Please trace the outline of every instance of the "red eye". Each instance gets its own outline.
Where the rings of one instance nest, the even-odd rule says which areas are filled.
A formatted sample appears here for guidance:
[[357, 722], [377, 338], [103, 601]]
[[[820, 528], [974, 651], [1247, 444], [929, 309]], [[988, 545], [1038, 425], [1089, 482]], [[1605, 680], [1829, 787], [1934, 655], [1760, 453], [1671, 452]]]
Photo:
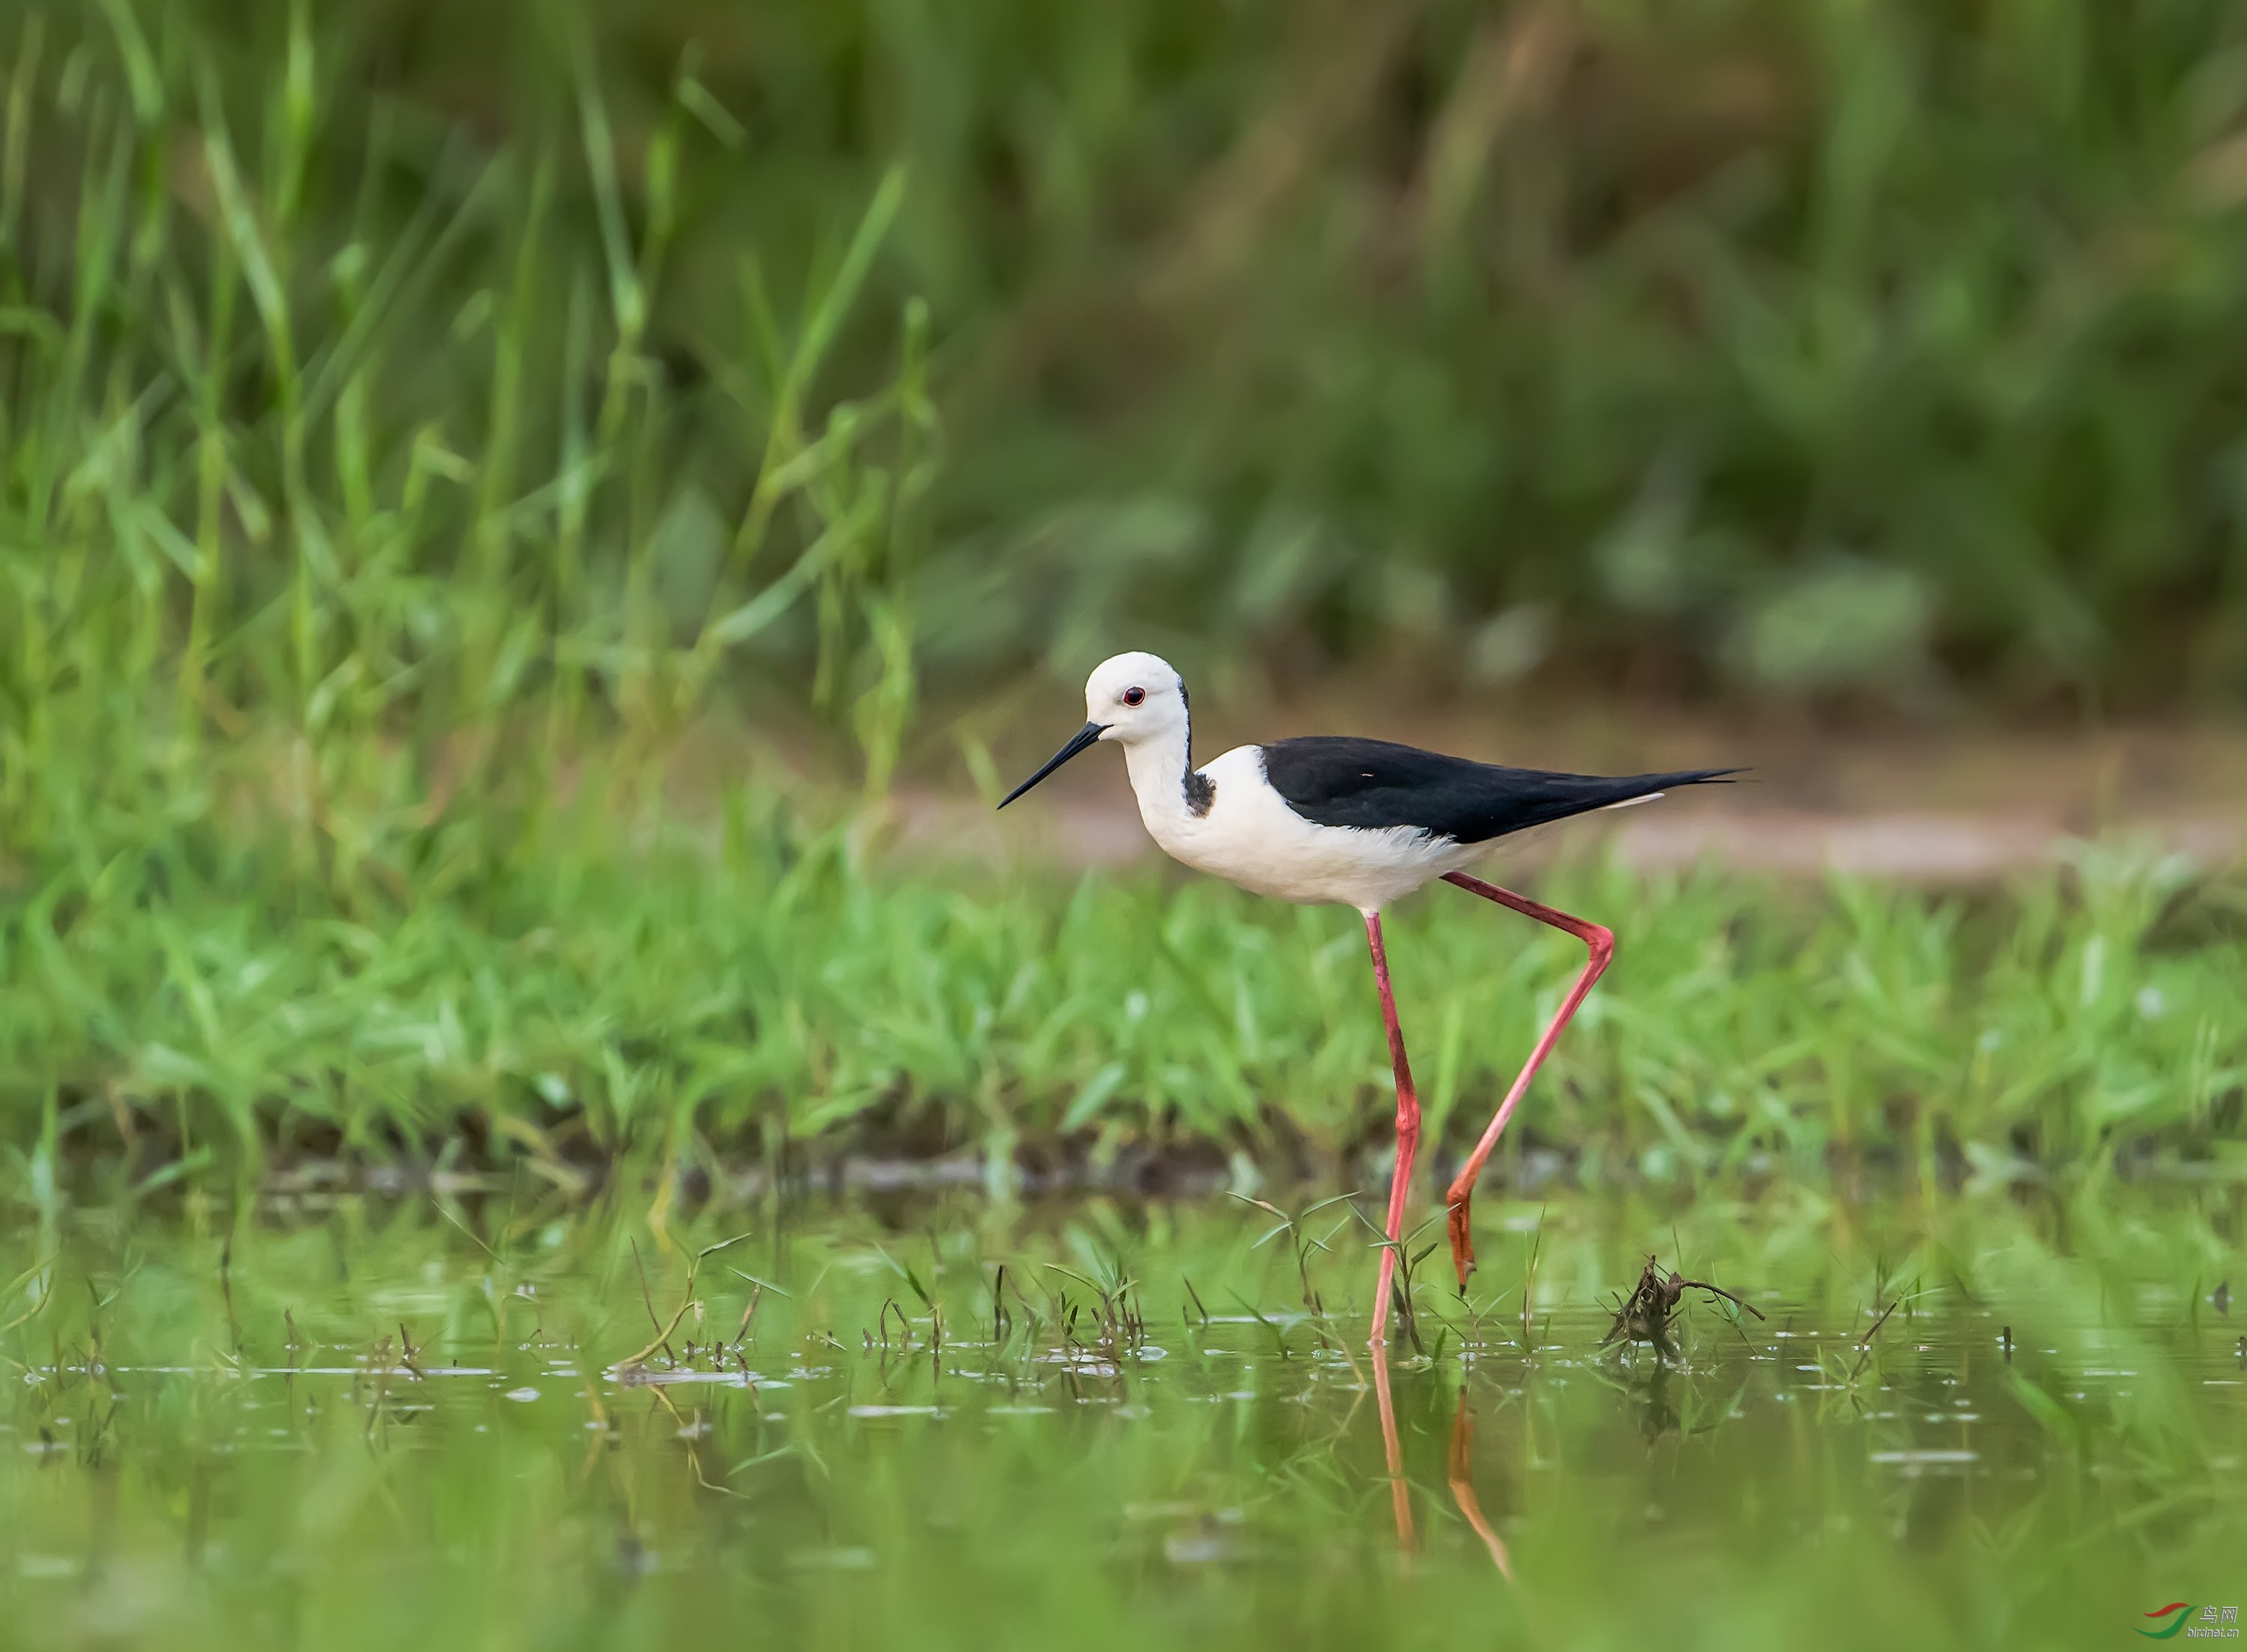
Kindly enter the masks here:
[[1132, 686], [1126, 689], [1123, 696], [1123, 702], [1128, 707], [1137, 707], [1144, 703], [1146, 696], [1144, 689], [1138, 686]]

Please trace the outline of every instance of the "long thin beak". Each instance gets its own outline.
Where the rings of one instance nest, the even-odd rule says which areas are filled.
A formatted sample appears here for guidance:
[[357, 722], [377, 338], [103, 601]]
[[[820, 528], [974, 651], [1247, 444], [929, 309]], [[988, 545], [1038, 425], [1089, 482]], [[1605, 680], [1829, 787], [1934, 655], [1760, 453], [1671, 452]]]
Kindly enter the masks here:
[[1026, 793], [1071, 759], [1097, 741], [1106, 727], [1089, 720], [1050, 760], [1001, 801], [998, 807], [1002, 809]]

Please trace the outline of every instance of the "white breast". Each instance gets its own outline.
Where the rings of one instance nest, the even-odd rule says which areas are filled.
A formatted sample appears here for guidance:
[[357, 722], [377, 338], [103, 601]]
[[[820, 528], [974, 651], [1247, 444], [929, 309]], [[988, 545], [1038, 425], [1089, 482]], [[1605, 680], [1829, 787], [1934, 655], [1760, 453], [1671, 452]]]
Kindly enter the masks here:
[[1179, 861], [1261, 894], [1301, 903], [1337, 903], [1372, 911], [1478, 857], [1480, 850], [1410, 828], [1362, 829], [1317, 825], [1295, 814], [1266, 780], [1261, 747], [1247, 745], [1226, 752], [1201, 768], [1216, 789], [1209, 812], [1200, 816], [1142, 792], [1142, 818], [1159, 846]]

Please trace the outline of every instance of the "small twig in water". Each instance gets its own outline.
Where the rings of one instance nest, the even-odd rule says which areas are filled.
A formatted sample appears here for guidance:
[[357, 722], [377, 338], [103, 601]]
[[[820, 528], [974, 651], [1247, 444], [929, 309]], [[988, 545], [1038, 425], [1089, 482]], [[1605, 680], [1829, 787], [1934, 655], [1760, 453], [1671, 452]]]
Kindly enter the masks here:
[[1206, 1327], [1210, 1321], [1210, 1315], [1192, 1282], [1190, 1277], [1182, 1273], [1181, 1278], [1189, 1298], [1203, 1325]]
[[1602, 1348], [1620, 1340], [1650, 1342], [1667, 1348], [1669, 1324], [1687, 1289], [1699, 1289], [1723, 1299], [1762, 1321], [1764, 1314], [1734, 1293], [1707, 1281], [1686, 1279], [1674, 1272], [1664, 1277], [1656, 1256], [1649, 1254], [1632, 1293], [1617, 1304], [1614, 1322], [1600, 1344]]
[[1857, 1344], [1861, 1358], [1849, 1375], [1853, 1382], [1861, 1373], [1870, 1357], [1872, 1342], [1888, 1319], [1906, 1299], [1900, 1295], [1891, 1300], [1886, 1308], [1881, 1311]]

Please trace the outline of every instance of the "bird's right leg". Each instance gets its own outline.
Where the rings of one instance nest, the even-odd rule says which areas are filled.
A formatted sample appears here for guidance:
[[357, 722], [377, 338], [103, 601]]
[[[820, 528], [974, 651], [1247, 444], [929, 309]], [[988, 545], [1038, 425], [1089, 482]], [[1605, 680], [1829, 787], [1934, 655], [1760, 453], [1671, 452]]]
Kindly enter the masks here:
[[1444, 874], [1444, 880], [1493, 902], [1574, 935], [1588, 945], [1588, 961], [1498, 1109], [1496, 1114], [1446, 1193], [1447, 1224], [1460, 1291], [1463, 1295], [1475, 1263], [1469, 1222], [1469, 1205], [1476, 1179], [1511, 1116], [1564, 1027], [1611, 961], [1615, 940], [1611, 931], [1460, 872]]
[[1377, 1350], [1383, 1347], [1399, 1249], [1403, 1240], [1403, 1218], [1420, 1130], [1420, 1112], [1393, 996], [1378, 911], [1368, 909], [1363, 915], [1392, 1063], [1397, 1098], [1396, 1125], [1397, 1151], [1369, 1343]]

